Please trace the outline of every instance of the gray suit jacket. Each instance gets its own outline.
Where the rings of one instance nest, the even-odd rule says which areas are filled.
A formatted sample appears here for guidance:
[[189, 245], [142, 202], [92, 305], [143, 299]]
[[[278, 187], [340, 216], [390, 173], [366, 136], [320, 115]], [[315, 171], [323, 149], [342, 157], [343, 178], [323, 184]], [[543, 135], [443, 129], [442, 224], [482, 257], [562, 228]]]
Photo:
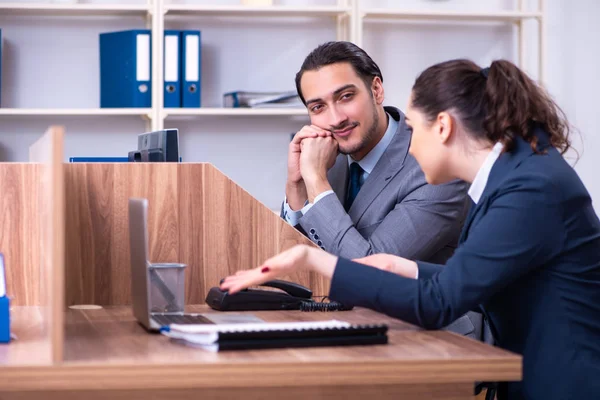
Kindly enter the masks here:
[[424, 175], [417, 162], [408, 152], [411, 136], [404, 119], [404, 114], [396, 108], [386, 107], [386, 111], [399, 122], [398, 129], [388, 147], [365, 182], [347, 214], [344, 207], [348, 184], [348, 155], [339, 155], [335, 164], [328, 172], [328, 180], [335, 193], [322, 198], [300, 219], [299, 225], [311, 240], [330, 253], [350, 259], [377, 253], [388, 253], [415, 260], [443, 263], [450, 257], [456, 247], [467, 209], [466, 193], [469, 185], [460, 180], [437, 186], [427, 184]]
[[[349, 259], [380, 253], [393, 254], [410, 259], [444, 264], [456, 247], [470, 203], [467, 197], [468, 184], [458, 180], [442, 185], [428, 185], [423, 173], [415, 158], [408, 153], [411, 137], [402, 112], [394, 107], [385, 107], [386, 112], [399, 122], [397, 132], [386, 150], [362, 186], [349, 211], [345, 211], [344, 205], [348, 184], [348, 155], [339, 155], [334, 166], [328, 172], [328, 180], [335, 193], [321, 199], [303, 216], [296, 227], [327, 252]], [[473, 338], [481, 340], [483, 325], [481, 314], [471, 312], [450, 324], [445, 329]]]

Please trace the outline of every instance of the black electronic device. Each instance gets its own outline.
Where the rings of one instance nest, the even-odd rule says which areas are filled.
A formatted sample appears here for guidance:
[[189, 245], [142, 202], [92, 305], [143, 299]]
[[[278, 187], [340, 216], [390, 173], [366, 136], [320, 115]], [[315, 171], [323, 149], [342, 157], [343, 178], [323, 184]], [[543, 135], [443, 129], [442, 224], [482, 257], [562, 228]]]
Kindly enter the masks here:
[[145, 133], [138, 135], [138, 143], [137, 150], [128, 153], [128, 162], [180, 162], [178, 144], [179, 146], [178, 133], [178, 129], [163, 129], [163, 130]]
[[290, 310], [313, 311], [341, 311], [350, 310], [354, 307], [344, 305], [337, 302], [328, 302], [322, 301], [318, 302], [312, 299], [312, 291], [304, 286], [292, 282], [280, 280], [271, 280], [259, 286], [274, 288], [279, 290], [245, 289], [232, 295], [218, 287], [211, 288], [206, 298], [206, 302], [211, 308], [221, 311], [246, 311], [269, 310]]

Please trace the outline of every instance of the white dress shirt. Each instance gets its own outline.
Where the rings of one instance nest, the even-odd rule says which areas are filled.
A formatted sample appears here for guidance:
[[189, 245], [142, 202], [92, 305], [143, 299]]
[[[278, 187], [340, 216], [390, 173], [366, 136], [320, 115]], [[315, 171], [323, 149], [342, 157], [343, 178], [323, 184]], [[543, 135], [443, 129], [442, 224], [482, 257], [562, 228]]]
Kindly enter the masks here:
[[[355, 161], [349, 156], [347, 157], [349, 167], [352, 162], [357, 162], [364, 171], [360, 181], [364, 182], [372, 171], [379, 160], [389, 145], [398, 127], [398, 121], [394, 120], [392, 116], [388, 114], [388, 125], [384, 135], [374, 148], [360, 161]], [[309, 209], [321, 199], [328, 195], [334, 194], [333, 190], [327, 190], [316, 196], [313, 203], [306, 201], [304, 206], [301, 210], [295, 211], [291, 209], [287, 201], [287, 198], [284, 199], [284, 217], [287, 222], [293, 226], [297, 225], [301, 217], [308, 212]]]
[[[492, 168], [494, 164], [499, 157], [503, 149], [503, 144], [499, 142], [494, 145], [494, 146], [479, 169], [469, 189], [468, 194], [474, 203], [478, 203], [482, 195], [486, 185]], [[418, 279], [419, 274], [417, 269], [416, 279]]]
[[499, 157], [503, 149], [503, 144], [499, 142], [494, 145], [494, 146], [484, 161], [482, 165], [479, 169], [469, 189], [468, 194], [475, 204], [478, 203], [482, 195], [486, 185], [492, 168], [494, 164]]

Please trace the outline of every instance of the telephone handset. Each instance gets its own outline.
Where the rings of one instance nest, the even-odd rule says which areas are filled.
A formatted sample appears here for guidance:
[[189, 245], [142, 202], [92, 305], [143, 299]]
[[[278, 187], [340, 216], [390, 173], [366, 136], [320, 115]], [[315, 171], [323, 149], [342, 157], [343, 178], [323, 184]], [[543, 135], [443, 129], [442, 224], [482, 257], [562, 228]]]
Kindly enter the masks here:
[[336, 302], [317, 302], [312, 299], [312, 291], [305, 287], [296, 283], [282, 280], [272, 280], [259, 285], [265, 287], [269, 287], [281, 290], [281, 291], [254, 289], [246, 289], [231, 295], [227, 291], [223, 291], [218, 287], [211, 288], [206, 298], [206, 302], [211, 308], [221, 311], [244, 311], [267, 310], [287, 310], [320, 311], [351, 310], [353, 307], [345, 306]]

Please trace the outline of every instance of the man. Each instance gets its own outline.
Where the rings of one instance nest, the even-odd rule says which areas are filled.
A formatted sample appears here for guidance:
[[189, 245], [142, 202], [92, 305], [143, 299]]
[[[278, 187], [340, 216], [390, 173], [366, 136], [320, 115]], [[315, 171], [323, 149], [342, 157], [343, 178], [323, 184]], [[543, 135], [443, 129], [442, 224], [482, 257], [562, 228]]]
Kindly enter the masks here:
[[[347, 258], [358, 258], [377, 253], [395, 254], [406, 258], [443, 264], [454, 253], [467, 210], [467, 183], [458, 180], [442, 185], [429, 185], [416, 160], [408, 153], [412, 133], [405, 123], [405, 116], [398, 108], [383, 106], [384, 97], [383, 78], [380, 69], [365, 51], [350, 42], [339, 41], [322, 44], [307, 56], [296, 76], [296, 86], [299, 96], [307, 108], [312, 123], [296, 133], [289, 146], [286, 196], [280, 215], [307, 236], [325, 251]], [[486, 340], [482, 314], [469, 312], [444, 329], [480, 340]]]
[[457, 243], [466, 211], [467, 184], [461, 181], [435, 186], [427, 184], [424, 175], [416, 161], [408, 152], [412, 133], [404, 122], [404, 114], [396, 108], [383, 106], [384, 97], [383, 78], [379, 68], [367, 53], [352, 43], [339, 41], [326, 43], [318, 47], [308, 55], [296, 77], [296, 88], [308, 111], [312, 125], [303, 127], [294, 137], [289, 147], [286, 197], [282, 209], [282, 217], [305, 234], [325, 251], [347, 258], [357, 258], [376, 253], [389, 253], [412, 259], [442, 263], [452, 254]]

